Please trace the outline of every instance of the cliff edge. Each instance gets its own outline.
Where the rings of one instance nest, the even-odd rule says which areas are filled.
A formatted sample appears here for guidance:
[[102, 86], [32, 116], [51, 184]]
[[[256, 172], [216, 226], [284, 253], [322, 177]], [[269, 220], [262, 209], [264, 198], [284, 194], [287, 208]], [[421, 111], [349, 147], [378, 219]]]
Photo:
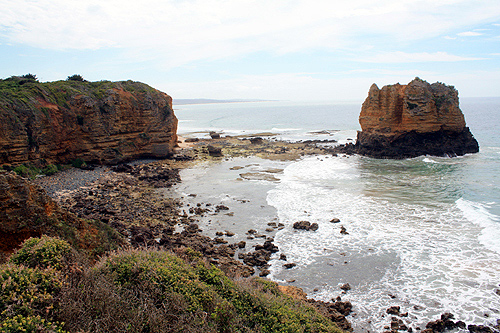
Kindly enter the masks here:
[[448, 86], [439, 82], [431, 84], [418, 78], [405, 85], [396, 84], [385, 86], [380, 90], [375, 83], [370, 88], [368, 96], [363, 104], [359, 118], [362, 131], [358, 132], [356, 144], [350, 150], [359, 154], [379, 158], [408, 158], [423, 155], [448, 156], [458, 156], [479, 151], [479, 145], [466, 125], [463, 113], [459, 107], [458, 91], [452, 86]]
[[28, 162], [39, 164], [62, 164], [78, 159], [95, 164], [113, 164], [143, 157], [164, 158], [171, 154], [177, 141], [177, 121], [172, 108], [172, 98], [168, 95], [142, 83], [130, 81], [115, 82], [103, 81], [96, 82], [76, 81], [71, 80], [42, 83], [20, 77], [13, 77], [0, 81], [0, 164], [16, 165]]

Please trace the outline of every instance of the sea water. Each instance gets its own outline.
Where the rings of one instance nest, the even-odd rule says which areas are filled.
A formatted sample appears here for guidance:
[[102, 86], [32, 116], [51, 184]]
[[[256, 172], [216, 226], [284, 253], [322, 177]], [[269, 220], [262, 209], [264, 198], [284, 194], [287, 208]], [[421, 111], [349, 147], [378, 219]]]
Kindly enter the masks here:
[[[183, 182], [178, 189], [182, 192], [199, 194], [192, 201], [228, 204], [232, 213], [207, 216], [201, 223], [208, 233], [226, 229], [236, 232], [235, 240], [244, 240], [248, 229], [264, 230], [269, 222], [283, 223], [286, 228], [272, 233], [275, 243], [290, 262], [298, 264], [292, 269], [285, 269], [277, 254], [271, 261], [270, 278], [280, 283], [299, 286], [312, 298], [327, 301], [338, 296], [353, 303], [355, 311], [349, 318], [356, 332], [383, 331], [391, 320], [386, 311], [390, 306], [398, 306], [409, 316], [400, 318], [414, 328], [424, 328], [426, 321], [437, 319], [444, 311], [453, 313], [456, 319], [475, 324], [495, 324], [500, 317], [500, 216], [500, 108], [500, 98], [485, 99], [462, 99], [461, 104], [467, 123], [480, 145], [480, 153], [454, 158], [425, 156], [403, 160], [380, 160], [357, 156], [309, 156], [296, 161], [280, 162], [251, 158], [226, 160], [220, 163], [208, 163], [183, 171]], [[179, 132], [187, 136], [202, 136], [208, 131], [220, 131], [230, 135], [271, 132], [280, 140], [327, 139], [347, 142], [356, 136], [360, 103], [314, 103], [262, 102], [248, 103], [179, 106], [175, 113], [180, 120]], [[293, 230], [292, 223], [303, 220], [318, 223], [319, 229], [314, 232]], [[241, 178], [244, 172], [265, 173], [273, 169], [272, 178], [256, 180]], [[351, 290], [344, 292], [338, 287], [349, 282]], [[342, 225], [349, 234], [339, 233]], [[329, 222], [334, 218], [340, 219], [340, 223]]]

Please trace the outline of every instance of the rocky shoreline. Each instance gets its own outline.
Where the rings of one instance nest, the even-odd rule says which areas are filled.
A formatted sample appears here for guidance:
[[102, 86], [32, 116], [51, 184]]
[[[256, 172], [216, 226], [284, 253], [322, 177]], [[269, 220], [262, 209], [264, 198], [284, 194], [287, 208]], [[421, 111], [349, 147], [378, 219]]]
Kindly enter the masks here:
[[[136, 248], [157, 248], [175, 251], [180, 248], [190, 248], [201, 253], [209, 261], [221, 269], [230, 277], [248, 277], [254, 275], [265, 276], [269, 274], [268, 263], [273, 253], [279, 253], [279, 249], [273, 242], [273, 238], [251, 229], [247, 231], [249, 238], [263, 240], [252, 248], [245, 241], [231, 242], [231, 230], [221, 230], [216, 233], [217, 237], [211, 238], [203, 234], [199, 227], [199, 218], [204, 214], [224, 214], [230, 207], [222, 205], [217, 206], [206, 203], [200, 203], [195, 206], [187, 206], [181, 197], [176, 197], [163, 190], [181, 182], [179, 170], [193, 165], [199, 161], [246, 156], [260, 156], [271, 159], [292, 160], [305, 156], [329, 153], [329, 149], [320, 146], [313, 142], [300, 142], [296, 143], [278, 142], [263, 139], [246, 138], [217, 137], [213, 139], [192, 141], [190, 148], [179, 150], [172, 159], [144, 163], [124, 164], [113, 167], [99, 168], [92, 170], [76, 170], [38, 179], [37, 183], [45, 188], [61, 207], [82, 218], [100, 220], [115, 229], [126, 241], [128, 246]], [[279, 287], [283, 292], [297, 299], [311, 303], [344, 330], [351, 332], [352, 328], [348, 320], [354, 306], [349, 302], [345, 302], [339, 297], [328, 302], [307, 299], [307, 295], [299, 288], [290, 285]], [[468, 325], [460, 321], [454, 322], [452, 314], [443, 314], [440, 319], [430, 322], [424, 327], [414, 329], [425, 333], [442, 332], [451, 329], [467, 329], [471, 332], [495, 332], [500, 327], [491, 327]], [[415, 331], [409, 324], [408, 313], [401, 313], [398, 305], [387, 309], [388, 324], [383, 328], [388, 332]], [[314, 233], [315, 227], [299, 220], [294, 228], [302, 229]], [[270, 230], [284, 227], [270, 221]], [[280, 259], [286, 260], [286, 256], [281, 254]], [[285, 263], [292, 267], [293, 263]], [[73, 187], [66, 186], [73, 183]]]

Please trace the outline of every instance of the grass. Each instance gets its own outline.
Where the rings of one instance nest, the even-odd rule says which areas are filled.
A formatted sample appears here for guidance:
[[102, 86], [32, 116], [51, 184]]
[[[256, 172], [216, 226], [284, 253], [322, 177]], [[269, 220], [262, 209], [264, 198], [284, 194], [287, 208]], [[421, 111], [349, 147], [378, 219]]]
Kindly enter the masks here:
[[341, 332], [333, 322], [319, 314], [317, 310], [309, 305], [286, 296], [279, 291], [275, 283], [258, 278], [241, 280], [229, 279], [220, 269], [206, 263], [198, 252], [188, 249], [180, 250], [174, 253], [157, 250], [119, 250], [103, 257], [95, 264], [82, 265], [75, 253], [65, 241], [56, 238], [44, 237], [28, 239], [19, 251], [11, 257], [10, 263], [0, 267], [0, 332], [19, 332], [24, 330], [15, 327], [21, 327], [31, 332], [228, 332]]

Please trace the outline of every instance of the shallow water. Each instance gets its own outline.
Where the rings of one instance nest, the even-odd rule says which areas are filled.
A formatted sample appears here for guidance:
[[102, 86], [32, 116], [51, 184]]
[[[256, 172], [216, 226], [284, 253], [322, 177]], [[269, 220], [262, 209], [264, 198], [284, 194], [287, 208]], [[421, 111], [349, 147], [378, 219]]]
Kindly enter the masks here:
[[[298, 263], [294, 269], [286, 270], [277, 255], [272, 262], [270, 278], [282, 283], [292, 280], [312, 297], [327, 301], [338, 296], [353, 302], [354, 314], [348, 317], [357, 332], [380, 331], [391, 322], [385, 310], [392, 305], [401, 305], [401, 312], [409, 312], [409, 317], [401, 318], [415, 328], [437, 318], [444, 312], [452, 312], [457, 320], [478, 324], [494, 323], [500, 316], [500, 296], [494, 291], [500, 287], [500, 137], [497, 129], [500, 122], [500, 99], [467, 100], [462, 106], [469, 126], [480, 143], [480, 153], [452, 159], [426, 156], [404, 160], [379, 160], [362, 157], [313, 156], [292, 162], [276, 162], [257, 159], [236, 159], [213, 164], [207, 164], [183, 171], [183, 183], [178, 190], [186, 194], [197, 193], [192, 203], [208, 201], [227, 204], [234, 216], [220, 214], [204, 217], [202, 227], [208, 234], [227, 229], [236, 232], [235, 239], [245, 240], [247, 229], [265, 230], [268, 222], [281, 222], [287, 227], [272, 234], [281, 252], [287, 255], [288, 261]], [[256, 105], [210, 107], [199, 122], [195, 119], [202, 106], [191, 109], [189, 127], [185, 127], [186, 135], [197, 123], [199, 128], [207, 128], [206, 123], [228, 128], [233, 133], [277, 129], [281, 137], [298, 139], [333, 137], [342, 141], [356, 135], [358, 106], [346, 105], [310, 107], [307, 119], [301, 111], [302, 105], [288, 106], [272, 103], [263, 108]], [[274, 180], [242, 179], [239, 174], [260, 172], [269, 168], [281, 168], [284, 172], [273, 174]], [[319, 229], [315, 232], [294, 230], [290, 225], [301, 220], [319, 223]], [[345, 293], [338, 287], [347, 282], [353, 288]], [[339, 130], [324, 134], [312, 134], [311, 130]], [[341, 225], [347, 229], [348, 235], [339, 234]], [[337, 224], [329, 222], [335, 217], [342, 221]], [[235, 166], [243, 166], [241, 170], [230, 170]], [[178, 115], [182, 122], [182, 111]]]

